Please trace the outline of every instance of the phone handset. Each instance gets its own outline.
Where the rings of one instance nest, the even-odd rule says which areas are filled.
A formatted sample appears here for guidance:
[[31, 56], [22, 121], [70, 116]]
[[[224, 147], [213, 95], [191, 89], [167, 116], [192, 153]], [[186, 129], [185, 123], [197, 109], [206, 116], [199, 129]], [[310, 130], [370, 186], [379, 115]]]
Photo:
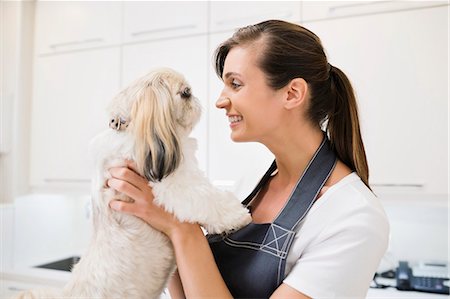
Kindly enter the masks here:
[[400, 261], [399, 264], [398, 268], [396, 270], [396, 285], [398, 290], [412, 290], [411, 286], [412, 270], [406, 261]]

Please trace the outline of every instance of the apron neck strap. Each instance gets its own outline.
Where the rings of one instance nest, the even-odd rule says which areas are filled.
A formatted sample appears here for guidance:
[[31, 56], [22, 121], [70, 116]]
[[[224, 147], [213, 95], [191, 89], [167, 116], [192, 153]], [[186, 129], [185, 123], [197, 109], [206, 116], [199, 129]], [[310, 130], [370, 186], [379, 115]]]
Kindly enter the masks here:
[[324, 133], [324, 139], [307, 166], [297, 183], [297, 184], [288, 201], [281, 212], [275, 220], [274, 223], [287, 229], [293, 230], [304, 218], [309, 211], [323, 186], [328, 179], [336, 164], [337, 160], [335, 153], [332, 149], [329, 141]]
[[277, 168], [276, 161], [274, 160], [271, 165], [252, 192], [251, 193], [243, 202], [242, 200], [242, 204], [247, 207], [248, 205], [251, 201], [256, 195], [260, 190], [267, 182], [270, 178], [272, 174]]
[[[324, 134], [324, 139], [312, 158], [298, 181], [294, 190], [285, 206], [273, 223], [288, 229], [293, 230], [304, 218], [310, 209], [318, 194], [329, 177], [336, 164], [337, 160], [336, 156], [325, 133]], [[266, 172], [252, 192], [242, 203], [246, 207], [260, 190], [268, 181], [273, 173], [277, 168], [275, 159], [270, 167]]]

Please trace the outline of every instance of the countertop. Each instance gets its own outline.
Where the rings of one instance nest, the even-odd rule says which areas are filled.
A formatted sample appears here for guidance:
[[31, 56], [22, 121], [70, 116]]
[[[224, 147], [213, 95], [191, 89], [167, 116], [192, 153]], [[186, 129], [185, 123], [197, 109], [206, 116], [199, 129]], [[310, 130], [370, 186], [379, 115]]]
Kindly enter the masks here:
[[[0, 274], [0, 298], [3, 299], [10, 298], [15, 295], [24, 290], [42, 288], [61, 288], [70, 278], [70, 273], [62, 271], [39, 269], [30, 269], [24, 272], [19, 271], [15, 272], [5, 272]], [[366, 299], [407, 299], [411, 298], [430, 299], [449, 298], [448, 295], [433, 294], [417, 292], [401, 291], [392, 288], [384, 289], [369, 289]], [[161, 295], [160, 299], [170, 299], [170, 296], [167, 291]]]

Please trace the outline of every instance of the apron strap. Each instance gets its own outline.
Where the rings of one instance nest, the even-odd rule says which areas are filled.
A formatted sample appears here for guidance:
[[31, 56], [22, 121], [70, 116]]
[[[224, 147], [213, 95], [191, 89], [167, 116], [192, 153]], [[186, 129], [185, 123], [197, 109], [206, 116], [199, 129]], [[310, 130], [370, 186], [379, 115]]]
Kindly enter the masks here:
[[272, 173], [277, 169], [276, 161], [274, 160], [271, 165], [254, 189], [250, 194], [242, 203], [246, 208], [251, 201], [256, 195], [260, 190], [267, 182], [270, 178]]
[[287, 229], [293, 230], [304, 218], [312, 206], [318, 194], [329, 177], [335, 166], [337, 161], [336, 155], [332, 149], [330, 143], [325, 134], [321, 144], [298, 181], [296, 186], [291, 194], [290, 198], [281, 212], [273, 223]]

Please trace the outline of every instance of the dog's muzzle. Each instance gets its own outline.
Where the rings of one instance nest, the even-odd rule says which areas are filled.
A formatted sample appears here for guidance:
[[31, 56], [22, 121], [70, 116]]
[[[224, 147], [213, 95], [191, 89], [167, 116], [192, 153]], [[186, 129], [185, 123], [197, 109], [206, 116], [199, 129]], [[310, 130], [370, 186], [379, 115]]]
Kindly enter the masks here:
[[114, 118], [109, 122], [109, 127], [115, 130], [119, 131], [124, 130], [128, 127], [129, 123], [129, 121], [119, 116], [118, 116]]

